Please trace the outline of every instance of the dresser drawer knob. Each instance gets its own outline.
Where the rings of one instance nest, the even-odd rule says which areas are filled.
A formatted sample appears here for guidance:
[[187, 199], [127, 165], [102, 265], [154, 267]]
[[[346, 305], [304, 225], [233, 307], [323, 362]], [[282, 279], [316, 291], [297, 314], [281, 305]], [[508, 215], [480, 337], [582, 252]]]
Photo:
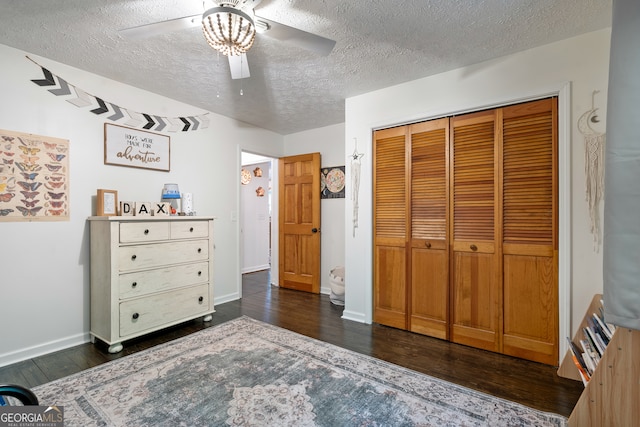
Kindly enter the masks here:
[[200, 276], [202, 275], [202, 271], [198, 271], [197, 275]]
[[148, 235], [149, 234], [149, 230], [147, 229], [145, 229], [144, 232], [145, 235]]
[[136, 288], [137, 286], [137, 282], [133, 282], [131, 285], [132, 288]]
[[137, 257], [135, 254], [131, 256], [131, 260], [134, 261], [135, 261]]
[[470, 249], [473, 251], [477, 251], [478, 247], [474, 244], [472, 244], [471, 246], [470, 244]]
[[132, 316], [133, 320], [137, 320], [139, 317], [139, 313], [134, 313]]
[[425, 244], [426, 248], [431, 248], [431, 246], [432, 246], [430, 242], [426, 242]]
[[202, 249], [200, 248], [198, 248], [197, 252], [200, 253], [202, 252]]
[[198, 300], [201, 304], [202, 303], [204, 299], [201, 295]]
[[190, 227], [189, 231], [192, 232], [194, 231], [194, 228], [192, 227]]

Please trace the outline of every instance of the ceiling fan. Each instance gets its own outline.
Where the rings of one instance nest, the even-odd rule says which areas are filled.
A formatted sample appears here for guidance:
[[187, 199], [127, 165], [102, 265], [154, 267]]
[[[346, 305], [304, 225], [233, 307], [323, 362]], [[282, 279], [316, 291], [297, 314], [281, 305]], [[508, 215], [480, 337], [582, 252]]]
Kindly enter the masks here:
[[[253, 37], [268, 37], [326, 56], [331, 52], [336, 42], [327, 38], [298, 29], [275, 21], [260, 17], [255, 15], [254, 10], [263, 0], [205, 0], [203, 3], [205, 11], [203, 15], [187, 16], [143, 25], [120, 30], [119, 33], [125, 37], [133, 39], [147, 38], [166, 33], [201, 26], [210, 27], [209, 31], [204, 31], [205, 37], [210, 45], [228, 57], [231, 73], [233, 79], [246, 78], [250, 76], [246, 53], [253, 43]], [[239, 38], [246, 37], [244, 41], [245, 47], [243, 51], [231, 49], [227, 46], [215, 47], [211, 39], [210, 32], [231, 24], [232, 16], [235, 23], [242, 26], [241, 31], [246, 31], [249, 21], [255, 30], [248, 34], [241, 34]], [[227, 39], [223, 44], [231, 44]], [[237, 39], [238, 34], [234, 33], [233, 37]]]

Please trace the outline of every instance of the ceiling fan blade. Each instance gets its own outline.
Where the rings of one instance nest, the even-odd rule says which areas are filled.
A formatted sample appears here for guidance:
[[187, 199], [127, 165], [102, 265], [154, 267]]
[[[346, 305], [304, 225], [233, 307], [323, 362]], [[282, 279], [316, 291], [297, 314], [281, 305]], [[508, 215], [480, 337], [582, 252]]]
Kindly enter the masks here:
[[231, 73], [232, 79], [239, 79], [246, 78], [250, 77], [250, 74], [248, 64], [247, 57], [245, 53], [239, 55], [230, 55], [228, 56]]
[[142, 39], [166, 33], [190, 28], [200, 26], [202, 22], [202, 15], [194, 15], [148, 24], [119, 30], [119, 33], [123, 36], [132, 39]]
[[256, 21], [260, 21], [268, 25], [268, 29], [259, 36], [265, 36], [288, 43], [306, 50], [312, 51], [324, 56], [327, 56], [333, 49], [336, 43], [336, 41], [317, 35], [264, 18], [256, 16]]

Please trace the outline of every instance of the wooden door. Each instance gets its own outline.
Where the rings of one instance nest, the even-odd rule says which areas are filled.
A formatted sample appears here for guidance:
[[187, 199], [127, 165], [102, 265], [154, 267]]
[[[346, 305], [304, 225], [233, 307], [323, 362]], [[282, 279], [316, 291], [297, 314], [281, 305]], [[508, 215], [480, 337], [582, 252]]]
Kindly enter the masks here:
[[499, 195], [496, 191], [497, 177], [495, 141], [499, 136], [499, 128], [495, 127], [497, 111], [474, 113], [452, 118], [451, 157], [450, 155], [452, 180], [450, 205], [452, 214], [451, 229], [451, 341], [493, 351], [500, 351], [500, 269], [497, 254], [499, 250], [496, 224], [500, 224], [499, 213]]
[[279, 159], [279, 281], [281, 287], [316, 293], [320, 293], [320, 153], [312, 153], [282, 158]]
[[409, 330], [419, 333], [443, 339], [448, 339], [449, 286], [448, 279], [448, 169], [449, 118], [444, 118], [413, 125], [410, 129], [411, 150], [410, 155], [410, 198], [411, 238], [410, 277]]
[[374, 304], [373, 321], [382, 324], [407, 330], [407, 254], [407, 172], [406, 127], [381, 130], [374, 133], [373, 173], [374, 239]]
[[557, 199], [557, 97], [503, 108], [503, 175], [502, 179], [503, 205], [503, 313], [503, 353], [549, 364], [555, 364], [558, 360], [558, 344]]

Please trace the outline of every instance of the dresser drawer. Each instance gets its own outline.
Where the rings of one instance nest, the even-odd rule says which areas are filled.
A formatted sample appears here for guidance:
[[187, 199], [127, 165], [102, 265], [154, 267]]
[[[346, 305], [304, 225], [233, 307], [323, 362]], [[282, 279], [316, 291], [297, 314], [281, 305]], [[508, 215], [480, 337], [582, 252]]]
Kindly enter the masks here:
[[175, 221], [170, 223], [170, 233], [171, 239], [201, 238], [209, 237], [209, 226], [208, 221]]
[[181, 241], [120, 247], [118, 256], [119, 262], [119, 269], [121, 272], [183, 263], [208, 260], [209, 256], [209, 240], [196, 240], [194, 241]]
[[120, 243], [130, 243], [154, 241], [165, 240], [169, 239], [169, 222], [125, 222], [120, 224]]
[[181, 265], [175, 266], [122, 274], [119, 277], [119, 298], [121, 300], [144, 295], [155, 292], [164, 291], [190, 285], [206, 282], [209, 280], [209, 263], [207, 261], [191, 264]]
[[209, 284], [204, 284], [196, 286], [152, 295], [147, 297], [134, 299], [120, 303], [120, 336], [122, 337], [140, 332], [183, 319], [192, 318], [210, 311], [209, 290]]

